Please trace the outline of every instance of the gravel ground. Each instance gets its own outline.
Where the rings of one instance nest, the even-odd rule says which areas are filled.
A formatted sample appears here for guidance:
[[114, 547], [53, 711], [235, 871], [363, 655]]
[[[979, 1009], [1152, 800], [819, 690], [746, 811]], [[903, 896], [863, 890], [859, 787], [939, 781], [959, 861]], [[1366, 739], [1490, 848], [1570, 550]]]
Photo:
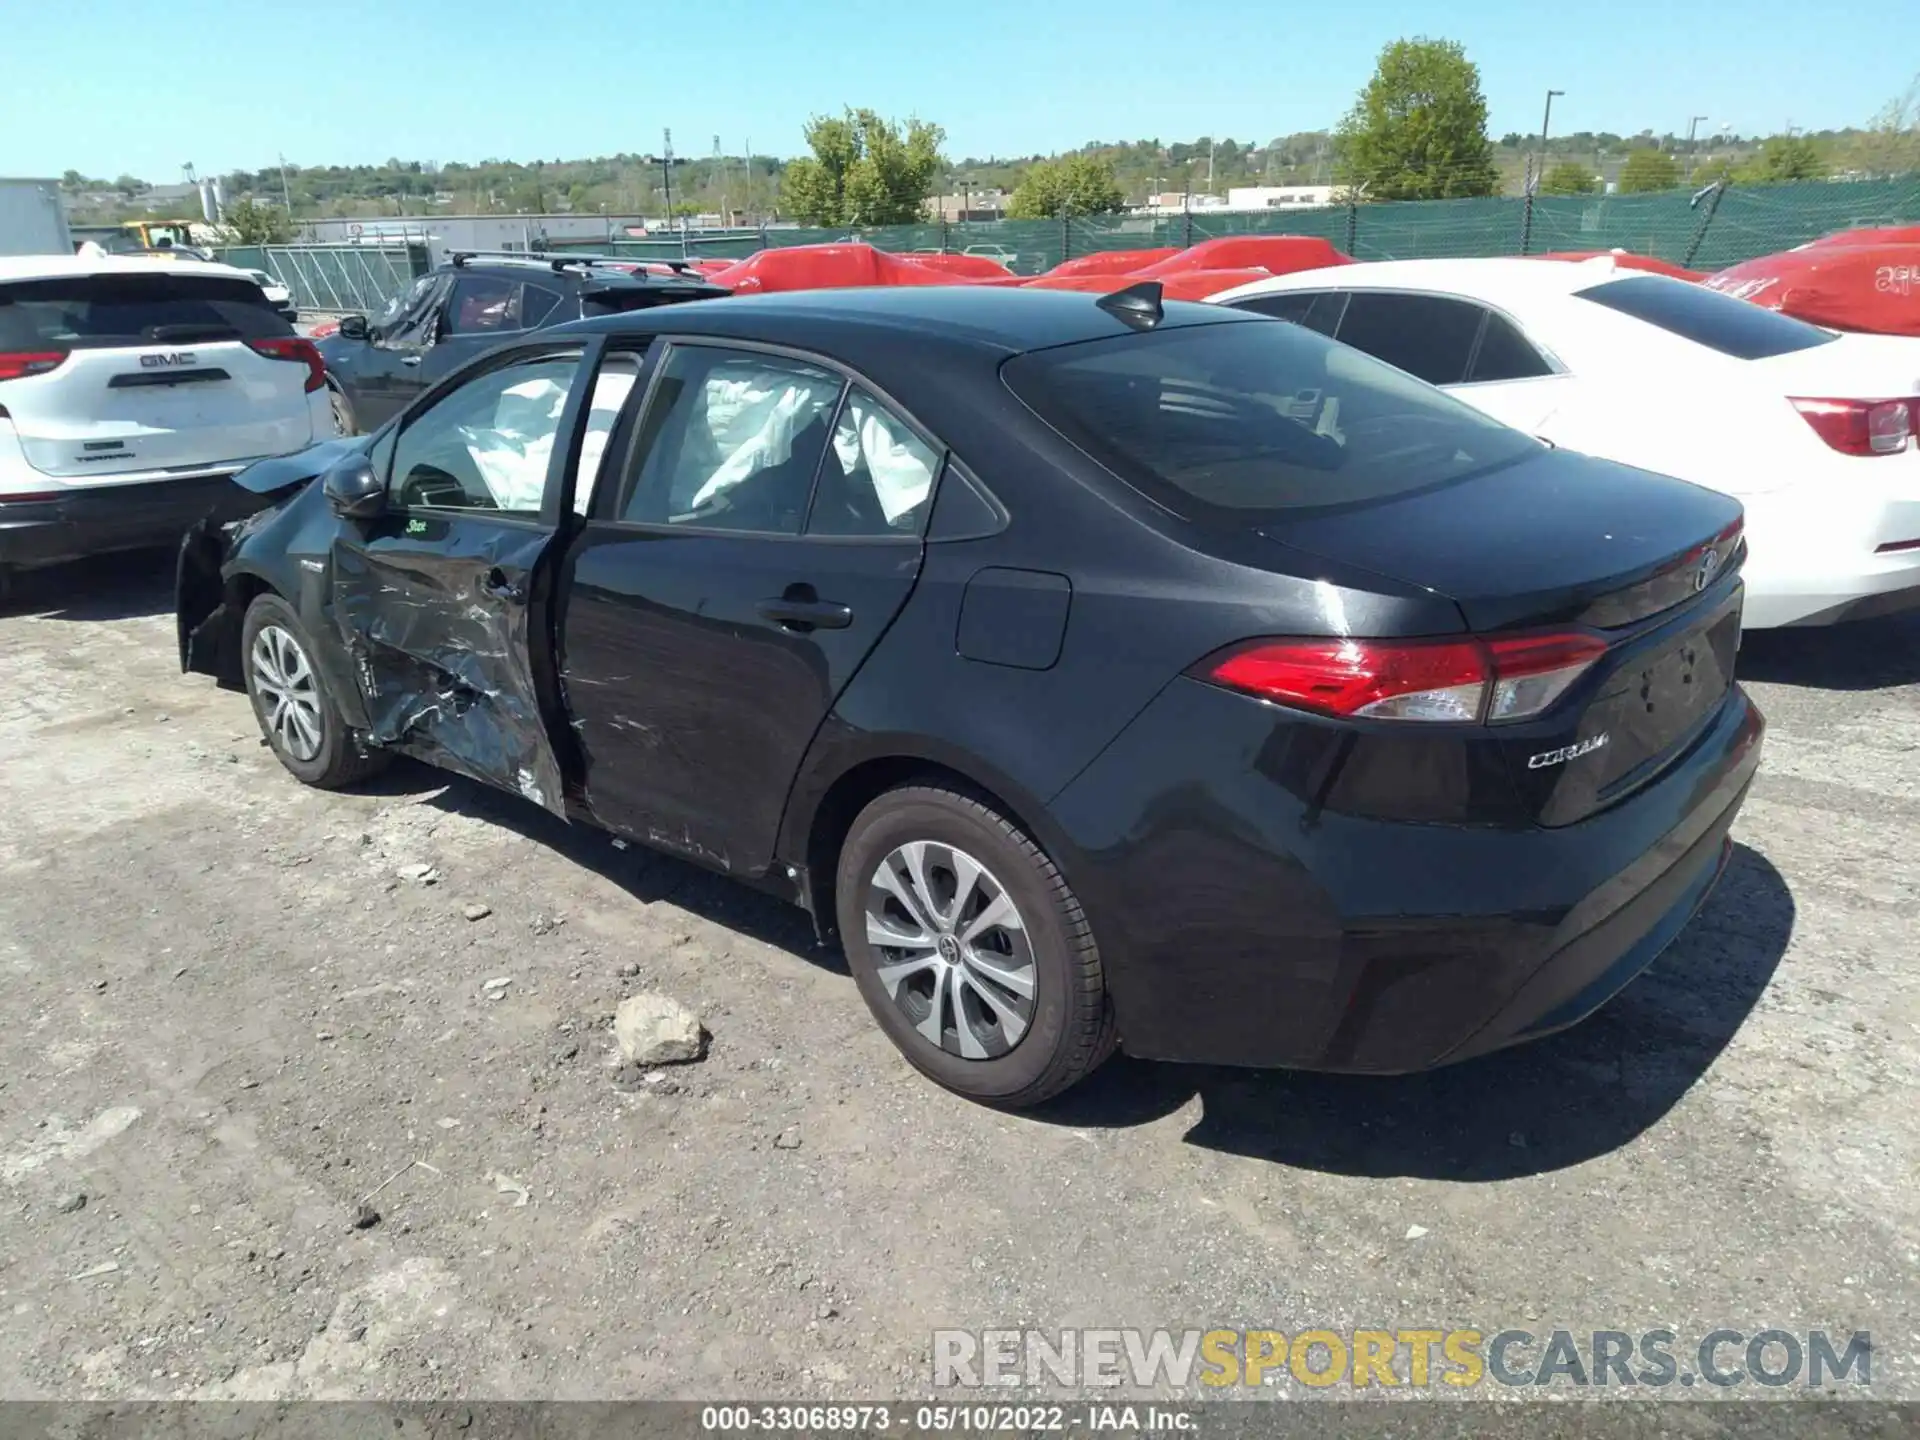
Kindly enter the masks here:
[[[0, 1397], [99, 1398], [902, 1396], [929, 1391], [931, 1332], [941, 1326], [1400, 1327], [1872, 1330], [1874, 1393], [1920, 1399], [1920, 1007], [1911, 936], [1920, 911], [1920, 623], [1750, 640], [1742, 663], [1773, 728], [1730, 871], [1704, 912], [1661, 962], [1596, 1018], [1559, 1038], [1426, 1077], [1363, 1081], [1117, 1062], [1043, 1114], [1018, 1118], [967, 1105], [914, 1076], [871, 1024], [838, 958], [813, 948], [805, 918], [743, 888], [557, 823], [529, 805], [408, 764], [354, 795], [303, 790], [260, 747], [245, 699], [176, 672], [167, 562], [136, 556], [36, 576], [0, 622], [0, 1153]], [[713, 1037], [705, 1062], [639, 1076], [615, 1069], [609, 1018], [620, 998], [659, 990], [698, 1010]], [[354, 1207], [374, 1189], [378, 1223], [353, 1229]]]

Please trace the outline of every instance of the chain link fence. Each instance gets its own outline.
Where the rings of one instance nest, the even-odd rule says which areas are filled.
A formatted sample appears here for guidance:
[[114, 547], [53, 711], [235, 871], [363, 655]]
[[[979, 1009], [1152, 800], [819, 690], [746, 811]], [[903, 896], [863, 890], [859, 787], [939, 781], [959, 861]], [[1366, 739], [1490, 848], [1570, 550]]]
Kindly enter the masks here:
[[[678, 257], [739, 258], [763, 248], [859, 240], [891, 252], [936, 251], [985, 253], [1024, 275], [1038, 274], [1068, 258], [1106, 250], [1185, 246], [1221, 236], [1286, 234], [1322, 237], [1358, 259], [1377, 260], [1623, 249], [1711, 271], [1851, 228], [1920, 223], [1920, 174], [1882, 180], [1808, 183], [1644, 194], [1366, 203], [1321, 208], [1225, 213], [1201, 207], [1175, 213], [1010, 221], [938, 223], [845, 230], [780, 227], [633, 240], [552, 242], [548, 249], [643, 259]], [[371, 312], [431, 263], [424, 245], [261, 246], [220, 252], [230, 263], [266, 270], [288, 286], [302, 310]]]

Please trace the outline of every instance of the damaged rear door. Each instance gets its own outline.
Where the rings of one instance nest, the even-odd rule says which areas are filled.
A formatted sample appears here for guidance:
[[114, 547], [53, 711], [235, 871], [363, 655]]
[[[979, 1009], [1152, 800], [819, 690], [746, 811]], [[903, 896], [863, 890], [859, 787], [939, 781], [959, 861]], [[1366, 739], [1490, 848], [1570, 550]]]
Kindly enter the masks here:
[[552, 674], [546, 619], [553, 584], [546, 559], [570, 508], [571, 474], [580, 449], [589, 378], [599, 361], [601, 340], [515, 347], [433, 396], [403, 419], [391, 452], [385, 512], [371, 519], [342, 521], [333, 556], [333, 612], [353, 659], [375, 742], [520, 794], [564, 817], [567, 797], [549, 718], [558, 713], [546, 677]]

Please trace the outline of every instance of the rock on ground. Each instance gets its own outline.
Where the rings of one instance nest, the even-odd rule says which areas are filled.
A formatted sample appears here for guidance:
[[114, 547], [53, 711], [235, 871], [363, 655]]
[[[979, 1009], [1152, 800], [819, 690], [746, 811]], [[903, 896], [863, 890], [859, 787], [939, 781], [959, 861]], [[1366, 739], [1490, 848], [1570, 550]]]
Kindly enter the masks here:
[[623, 1000], [614, 1014], [614, 1033], [622, 1058], [631, 1064], [650, 1065], [696, 1061], [703, 1057], [705, 1038], [699, 1018], [680, 1002], [659, 994], [643, 993]]

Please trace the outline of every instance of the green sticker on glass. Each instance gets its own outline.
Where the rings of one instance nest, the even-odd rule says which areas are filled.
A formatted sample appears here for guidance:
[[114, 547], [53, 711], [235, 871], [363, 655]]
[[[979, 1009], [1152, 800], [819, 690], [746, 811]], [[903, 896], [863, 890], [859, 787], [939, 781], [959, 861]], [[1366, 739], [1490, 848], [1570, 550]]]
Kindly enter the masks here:
[[423, 519], [413, 518], [408, 520], [405, 529], [405, 533], [412, 535], [424, 534], [428, 526]]

